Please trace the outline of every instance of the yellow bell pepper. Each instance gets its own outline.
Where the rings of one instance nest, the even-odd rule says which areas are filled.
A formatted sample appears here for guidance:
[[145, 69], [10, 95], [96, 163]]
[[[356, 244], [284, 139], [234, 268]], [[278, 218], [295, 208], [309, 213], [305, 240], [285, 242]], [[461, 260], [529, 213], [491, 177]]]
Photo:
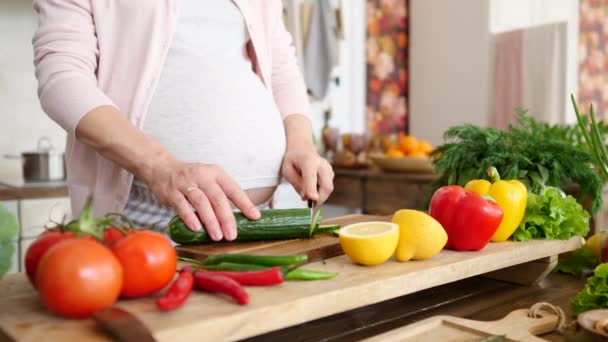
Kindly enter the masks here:
[[470, 181], [465, 185], [465, 189], [482, 195], [487, 195], [493, 198], [503, 210], [503, 218], [497, 230], [492, 237], [490, 241], [497, 242], [501, 242], [507, 240], [515, 231], [521, 222], [525, 213], [528, 193], [526, 186], [518, 180], [501, 180], [496, 168], [490, 167], [487, 171], [492, 182], [482, 179], [474, 180]]

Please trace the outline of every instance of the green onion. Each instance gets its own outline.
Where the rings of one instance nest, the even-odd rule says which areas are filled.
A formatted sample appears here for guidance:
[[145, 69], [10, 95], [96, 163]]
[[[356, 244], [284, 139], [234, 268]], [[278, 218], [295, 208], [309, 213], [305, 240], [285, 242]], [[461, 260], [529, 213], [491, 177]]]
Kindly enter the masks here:
[[590, 106], [590, 114], [591, 122], [588, 128], [579, 111], [578, 105], [573, 95], [571, 95], [571, 99], [580, 129], [585, 140], [591, 152], [602, 175], [606, 179], [608, 179], [608, 152], [602, 140], [602, 136], [599, 130], [593, 107], [593, 105]]

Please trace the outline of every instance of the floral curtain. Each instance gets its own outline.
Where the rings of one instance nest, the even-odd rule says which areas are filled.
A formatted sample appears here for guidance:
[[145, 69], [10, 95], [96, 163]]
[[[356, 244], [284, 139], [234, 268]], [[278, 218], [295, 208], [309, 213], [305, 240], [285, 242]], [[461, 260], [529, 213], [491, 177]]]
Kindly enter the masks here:
[[367, 65], [367, 98], [366, 113], [369, 132], [376, 134], [385, 134], [397, 132], [407, 132], [408, 115], [407, 111], [408, 95], [408, 0], [367, 0], [367, 39], [366, 43]]
[[601, 117], [605, 119], [608, 117], [608, 0], [581, 0], [580, 12], [579, 69], [579, 91], [578, 96], [581, 108], [588, 109], [590, 104], [593, 103], [595, 111]]

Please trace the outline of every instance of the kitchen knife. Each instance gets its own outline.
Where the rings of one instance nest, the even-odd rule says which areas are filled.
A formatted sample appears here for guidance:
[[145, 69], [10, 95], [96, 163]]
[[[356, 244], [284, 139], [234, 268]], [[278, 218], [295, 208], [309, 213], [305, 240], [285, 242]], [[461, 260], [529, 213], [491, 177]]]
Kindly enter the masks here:
[[111, 307], [105, 310], [99, 311], [93, 314], [93, 318], [104, 331], [110, 334], [115, 340], [120, 341], [156, 342], [148, 328], [136, 317], [131, 313], [119, 307]]

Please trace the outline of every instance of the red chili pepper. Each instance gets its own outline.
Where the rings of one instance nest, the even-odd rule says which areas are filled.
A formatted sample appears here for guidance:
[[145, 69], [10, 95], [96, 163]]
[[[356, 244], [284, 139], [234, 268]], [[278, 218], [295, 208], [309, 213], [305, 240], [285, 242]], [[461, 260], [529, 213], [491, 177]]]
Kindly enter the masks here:
[[185, 268], [181, 270], [179, 276], [172, 284], [168, 290], [163, 296], [156, 299], [156, 303], [159, 309], [164, 311], [168, 311], [176, 309], [182, 305], [187, 299], [192, 291], [194, 283], [194, 277], [190, 271], [191, 267], [189, 269]]
[[226, 276], [217, 274], [203, 270], [197, 270], [194, 275], [194, 287], [199, 290], [204, 290], [210, 292], [216, 292], [225, 294], [230, 296], [237, 301], [240, 305], [245, 305], [249, 303], [249, 296], [245, 289], [235, 280]]
[[284, 279], [282, 275], [282, 271], [280, 267], [272, 267], [274, 268], [260, 270], [236, 272], [232, 271], [221, 271], [203, 270], [203, 271], [218, 275], [224, 276], [232, 279], [245, 286], [268, 286], [280, 284], [284, 282]]

